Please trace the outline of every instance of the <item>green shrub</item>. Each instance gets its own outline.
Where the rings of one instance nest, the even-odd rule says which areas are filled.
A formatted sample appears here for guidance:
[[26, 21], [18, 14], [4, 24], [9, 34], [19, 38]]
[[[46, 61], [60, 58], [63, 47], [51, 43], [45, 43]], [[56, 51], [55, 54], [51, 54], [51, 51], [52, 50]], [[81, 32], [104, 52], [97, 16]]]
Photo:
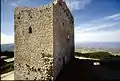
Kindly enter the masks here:
[[107, 58], [105, 59], [109, 58], [116, 57], [111, 54], [107, 52], [98, 51], [100, 52], [87, 53], [83, 53], [75, 52], [76, 57], [77, 56], [80, 56], [90, 58], [96, 58], [98, 59], [103, 58]]

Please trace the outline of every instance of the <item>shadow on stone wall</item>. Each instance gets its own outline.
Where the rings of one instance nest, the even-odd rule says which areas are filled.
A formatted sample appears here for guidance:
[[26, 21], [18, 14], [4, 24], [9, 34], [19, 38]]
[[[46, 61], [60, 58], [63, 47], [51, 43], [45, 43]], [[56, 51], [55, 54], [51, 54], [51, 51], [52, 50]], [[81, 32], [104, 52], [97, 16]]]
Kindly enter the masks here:
[[[114, 60], [116, 59], [112, 60], [111, 59], [96, 61], [94, 60], [80, 59], [75, 58], [70, 62], [64, 66], [56, 80], [57, 81], [97, 81], [106, 80], [104, 81], [108, 80], [106, 81], [115, 80], [120, 80], [120, 57], [119, 56], [119, 60]], [[99, 62], [100, 64], [101, 65], [96, 65], [92, 64], [95, 62]], [[118, 67], [119, 69], [117, 69]]]

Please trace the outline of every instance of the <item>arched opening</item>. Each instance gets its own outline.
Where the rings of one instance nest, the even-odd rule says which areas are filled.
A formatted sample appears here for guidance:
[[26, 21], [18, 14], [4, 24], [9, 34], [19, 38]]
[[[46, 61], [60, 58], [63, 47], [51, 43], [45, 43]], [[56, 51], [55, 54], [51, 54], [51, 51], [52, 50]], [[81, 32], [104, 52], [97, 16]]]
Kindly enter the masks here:
[[63, 59], [63, 67], [65, 64], [65, 57], [61, 58]]
[[69, 41], [70, 39], [70, 35], [68, 33], [67, 38]]
[[32, 33], [32, 29], [30, 25], [29, 29], [29, 33]]

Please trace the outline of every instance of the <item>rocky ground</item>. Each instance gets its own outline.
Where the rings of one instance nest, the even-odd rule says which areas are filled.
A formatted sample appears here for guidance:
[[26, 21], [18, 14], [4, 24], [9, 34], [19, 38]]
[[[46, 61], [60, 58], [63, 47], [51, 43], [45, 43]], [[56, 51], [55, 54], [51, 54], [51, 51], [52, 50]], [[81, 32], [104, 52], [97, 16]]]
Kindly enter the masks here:
[[1, 80], [14, 80], [14, 71], [12, 71], [1, 75]]

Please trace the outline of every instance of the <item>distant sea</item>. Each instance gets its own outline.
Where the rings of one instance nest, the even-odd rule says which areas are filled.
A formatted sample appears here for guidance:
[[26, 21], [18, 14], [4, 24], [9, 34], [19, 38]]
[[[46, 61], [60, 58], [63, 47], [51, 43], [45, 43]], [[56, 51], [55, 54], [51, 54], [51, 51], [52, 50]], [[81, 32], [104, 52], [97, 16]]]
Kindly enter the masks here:
[[120, 42], [79, 42], [81, 43], [76, 43], [75, 46], [77, 48], [98, 48], [108, 50], [113, 50], [117, 51], [115, 50], [120, 51]]

